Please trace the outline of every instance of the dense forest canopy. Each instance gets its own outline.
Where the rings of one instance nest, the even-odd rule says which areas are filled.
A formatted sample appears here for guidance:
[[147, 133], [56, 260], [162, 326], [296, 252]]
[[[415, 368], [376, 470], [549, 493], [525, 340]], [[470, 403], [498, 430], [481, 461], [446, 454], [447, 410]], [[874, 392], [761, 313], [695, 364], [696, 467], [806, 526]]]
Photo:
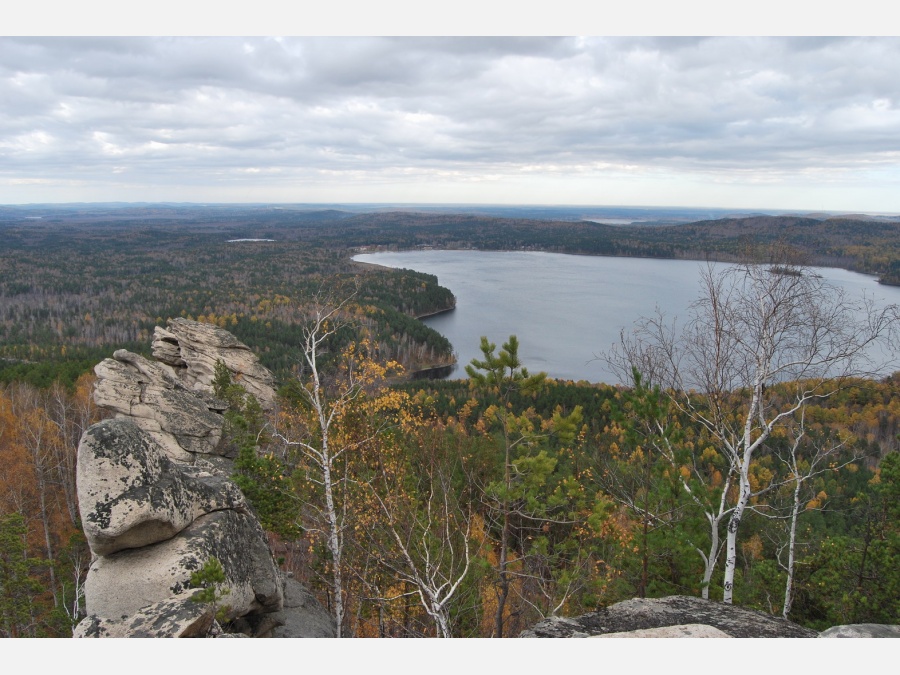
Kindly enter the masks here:
[[818, 219], [789, 216], [756, 216], [670, 225], [618, 227], [595, 222], [566, 220], [537, 220], [440, 211], [366, 212], [265, 206], [81, 205], [45, 207], [2, 207], [0, 219], [0, 380], [24, 379], [45, 386], [61, 375], [69, 384], [113, 347], [146, 351], [152, 327], [174, 316], [201, 318], [225, 326], [257, 350], [266, 365], [280, 373], [289, 372], [300, 306], [332, 279], [357, 280], [361, 285], [359, 303], [388, 358], [397, 358], [411, 371], [450, 362], [453, 348], [437, 333], [408, 319], [453, 307], [453, 295], [430, 276], [406, 271], [362, 270], [348, 259], [358, 249], [434, 247], [509, 250], [525, 249], [588, 254], [734, 260], [764, 255], [772, 243], [792, 248], [810, 264], [833, 265], [880, 275], [885, 282], [896, 282], [900, 261], [900, 221], [881, 219]]
[[[91, 367], [120, 347], [148, 354], [153, 327], [179, 315], [224, 327], [250, 346], [280, 380], [281, 406], [268, 418], [222, 373], [216, 391], [228, 404], [228, 441], [237, 447], [236, 477], [269, 531], [282, 567], [309, 584], [334, 615], [341, 634], [361, 636], [511, 636], [548, 615], [575, 614], [631, 597], [694, 593], [758, 608], [818, 629], [840, 623], [896, 623], [900, 614], [900, 380], [864, 378], [855, 372], [776, 421], [744, 462], [717, 432], [753, 410], [753, 387], [774, 407], [813, 387], [810, 375], [687, 391], [640, 359], [629, 387], [555, 381], [521, 368], [514, 336], [500, 346], [485, 342], [467, 381], [412, 381], [409, 372], [452, 362], [454, 345], [415, 318], [452, 308], [456, 299], [433, 275], [357, 265], [349, 259], [355, 251], [425, 247], [505, 249], [780, 263], [787, 251], [791, 263], [845, 266], [896, 283], [900, 260], [900, 222], [887, 219], [763, 216], [622, 227], [571, 219], [535, 220], [514, 212], [455, 213], [217, 205], [208, 207], [152, 204], [0, 207], [0, 598], [0, 636], [67, 635], [83, 614], [82, 584], [89, 560], [74, 496], [74, 458], [80, 434], [101, 415], [91, 403]], [[329, 375], [320, 390], [310, 381], [309, 337], [321, 338], [314, 365]], [[744, 514], [725, 561], [726, 531], [739, 503]], [[342, 477], [326, 496], [318, 473], [326, 466]], [[333, 426], [322, 428], [315, 406], [334, 411]], [[722, 411], [721, 428], [703, 422], [708, 411]], [[325, 436], [336, 453], [323, 453]]]

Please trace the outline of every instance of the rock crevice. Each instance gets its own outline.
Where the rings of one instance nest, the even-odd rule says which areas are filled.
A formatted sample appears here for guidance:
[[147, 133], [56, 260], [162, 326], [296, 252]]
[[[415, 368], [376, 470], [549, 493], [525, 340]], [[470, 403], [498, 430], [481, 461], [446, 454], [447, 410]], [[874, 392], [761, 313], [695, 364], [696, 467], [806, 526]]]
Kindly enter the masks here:
[[217, 327], [181, 318], [167, 321], [167, 328], [156, 326], [151, 347], [154, 357], [174, 370], [173, 374], [191, 391], [211, 391], [217, 361], [221, 360], [232, 374], [236, 382], [240, 384], [259, 401], [263, 409], [271, 409], [275, 402], [274, 378], [270, 372], [260, 364], [251, 350], [228, 331]]

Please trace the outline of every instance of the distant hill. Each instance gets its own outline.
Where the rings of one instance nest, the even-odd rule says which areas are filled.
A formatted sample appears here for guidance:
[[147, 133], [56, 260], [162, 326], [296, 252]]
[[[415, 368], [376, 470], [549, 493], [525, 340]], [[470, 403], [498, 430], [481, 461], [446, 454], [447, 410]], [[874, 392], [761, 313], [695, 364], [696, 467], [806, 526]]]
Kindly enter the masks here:
[[534, 220], [525, 218], [502, 218], [469, 214], [392, 212], [358, 214], [333, 224], [319, 235], [337, 244], [399, 248], [430, 246], [440, 248], [476, 248], [492, 250], [540, 250], [580, 254], [734, 261], [752, 256], [765, 258], [776, 244], [806, 264], [839, 267], [882, 276], [887, 284], [900, 261], [900, 220], [833, 217], [825, 219], [788, 215], [757, 215], [746, 217], [729, 217], [678, 224], [640, 223], [624, 226], [591, 221]]
[[900, 220], [877, 220], [836, 217], [823, 220], [790, 216], [759, 216], [750, 218], [704, 221], [668, 228], [660, 228], [645, 234], [648, 241], [666, 241], [682, 252], [693, 257], [704, 255], [719, 257], [741, 256], [753, 249], [765, 248], [778, 243], [805, 257], [805, 262], [815, 265], [842, 267], [858, 271], [886, 276], [900, 259]]

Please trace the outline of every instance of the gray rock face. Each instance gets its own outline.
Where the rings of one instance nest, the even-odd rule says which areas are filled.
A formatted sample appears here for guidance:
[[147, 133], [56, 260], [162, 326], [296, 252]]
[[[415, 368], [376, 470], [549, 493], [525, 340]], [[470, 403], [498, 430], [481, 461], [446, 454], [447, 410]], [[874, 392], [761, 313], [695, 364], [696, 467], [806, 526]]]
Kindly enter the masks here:
[[275, 402], [274, 379], [269, 371], [260, 364], [253, 352], [230, 333], [218, 327], [181, 318], [167, 321], [168, 329], [156, 327], [152, 344], [153, 356], [173, 369], [175, 376], [190, 390], [211, 392], [217, 360], [221, 360], [232, 373], [235, 381], [256, 397], [264, 409], [271, 409]]
[[331, 616], [302, 584], [293, 579], [286, 579], [284, 589], [284, 601], [282, 610], [269, 616], [282, 625], [275, 626], [271, 633], [271, 637], [282, 638], [307, 638], [336, 637], [334, 622]]
[[608, 638], [731, 638], [728, 634], [714, 627], [702, 624], [688, 624], [623, 632], [609, 633], [595, 636], [591, 636], [597, 639]]
[[900, 625], [868, 624], [850, 624], [831, 627], [819, 634], [819, 638], [900, 638]]
[[156, 327], [152, 344], [153, 355], [160, 361], [154, 362], [126, 350], [119, 350], [94, 368], [98, 379], [94, 394], [95, 403], [119, 417], [127, 417], [152, 436], [171, 458], [183, 462], [191, 462], [196, 455], [220, 455], [229, 451], [220, 444], [225, 404], [212, 396], [216, 362], [221, 360], [231, 372], [233, 380], [257, 398], [264, 409], [271, 409], [275, 402], [274, 378], [248, 347], [228, 332], [215, 326], [178, 318], [169, 320], [167, 329]]
[[94, 368], [98, 379], [94, 392], [95, 403], [100, 407], [115, 413], [117, 417], [130, 419], [153, 438], [172, 459], [189, 462], [198, 454], [216, 453], [220, 443], [224, 419], [221, 413], [225, 406], [208, 395], [204, 398], [190, 391], [177, 380], [171, 367], [153, 362], [125, 350], [116, 350], [113, 359], [106, 359]]
[[687, 596], [672, 596], [658, 599], [634, 599], [614, 604], [597, 612], [587, 614], [574, 618], [552, 618], [540, 622], [531, 629], [523, 632], [519, 637], [585, 637], [642, 630], [697, 624], [713, 627], [731, 637], [797, 637], [814, 638], [818, 636], [817, 632], [758, 611]]
[[232, 373], [254, 395], [273, 379], [247, 348], [225, 331], [211, 326], [176, 320], [153, 347], [167, 362], [159, 364], [121, 349], [94, 369], [99, 378], [94, 395], [97, 404], [116, 413], [116, 418], [93, 425], [83, 435], [78, 449], [77, 481], [79, 504], [85, 534], [94, 557], [85, 582], [85, 602], [88, 616], [74, 631], [80, 637], [206, 637], [222, 632], [210, 606], [191, 601], [190, 576], [214, 556], [221, 562], [226, 577], [220, 606], [227, 606], [226, 618], [247, 636], [271, 635], [284, 624], [292, 635], [328, 636], [329, 615], [304, 588], [290, 585], [290, 606], [284, 607], [284, 581], [276, 565], [264, 531], [237, 486], [228, 479], [229, 459], [218, 455], [224, 419], [224, 404], [211, 395], [212, 374], [217, 359], [244, 369]]
[[178, 598], [164, 601], [144, 607], [132, 616], [117, 620], [91, 615], [78, 624], [72, 636], [78, 638], [101, 638], [105, 637], [120, 638], [176, 637], [185, 638], [206, 636], [214, 622], [213, 607]]
[[153, 546], [124, 550], [109, 556], [100, 556], [91, 563], [85, 587], [87, 614], [105, 617], [135, 616], [142, 608], [172, 599], [180, 599], [186, 602], [196, 590], [190, 588], [190, 576], [213, 555], [221, 561], [226, 577], [225, 587], [230, 591], [221, 603], [230, 606], [229, 618], [255, 613], [275, 612], [282, 607], [282, 590], [280, 577], [259, 523], [250, 516], [233, 511], [218, 511], [201, 517], [176, 536]]
[[84, 433], [78, 451], [77, 483], [79, 504], [85, 533], [91, 550], [98, 555], [107, 556], [123, 549], [143, 547], [169, 539], [190, 525], [198, 516], [226, 509], [233, 509], [245, 514], [249, 513], [243, 495], [235, 485], [222, 477], [188, 465], [179, 465], [170, 460], [150, 436], [129, 419], [105, 420], [93, 426]]
[[207, 633], [212, 620], [204, 608], [189, 599], [196, 591], [190, 588], [190, 576], [213, 556], [223, 565], [229, 618], [274, 612], [282, 609], [282, 580], [262, 529], [237, 486], [208, 467], [180, 464], [170, 460], [150, 436], [129, 419], [114, 419], [99, 423], [86, 430], [79, 447], [77, 472], [79, 503], [87, 540], [94, 556], [85, 584], [87, 618], [77, 633], [84, 636], [192, 636]]

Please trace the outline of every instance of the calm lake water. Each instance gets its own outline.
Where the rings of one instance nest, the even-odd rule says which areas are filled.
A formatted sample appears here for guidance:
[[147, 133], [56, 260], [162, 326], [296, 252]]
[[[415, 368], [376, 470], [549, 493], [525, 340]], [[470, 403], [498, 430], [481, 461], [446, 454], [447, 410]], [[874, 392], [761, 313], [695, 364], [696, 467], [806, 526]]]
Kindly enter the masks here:
[[[408, 251], [356, 255], [353, 260], [395, 268], [405, 268], [437, 275], [441, 285], [450, 289], [458, 299], [456, 310], [422, 320], [449, 339], [454, 346], [459, 364], [450, 377], [466, 377], [463, 366], [475, 358], [481, 358], [480, 337], [485, 336], [499, 347], [514, 333], [520, 341], [520, 357], [531, 372], [544, 371], [552, 378], [613, 383], [617, 381], [601, 358], [619, 339], [621, 329], [630, 329], [639, 318], [652, 315], [658, 306], [667, 317], [684, 317], [700, 291], [699, 280], [704, 263], [692, 261], [583, 256], [534, 252]], [[900, 303], [900, 287], [880, 286], [873, 277], [838, 269], [816, 268], [817, 274], [856, 297], [865, 292], [881, 304]]]

